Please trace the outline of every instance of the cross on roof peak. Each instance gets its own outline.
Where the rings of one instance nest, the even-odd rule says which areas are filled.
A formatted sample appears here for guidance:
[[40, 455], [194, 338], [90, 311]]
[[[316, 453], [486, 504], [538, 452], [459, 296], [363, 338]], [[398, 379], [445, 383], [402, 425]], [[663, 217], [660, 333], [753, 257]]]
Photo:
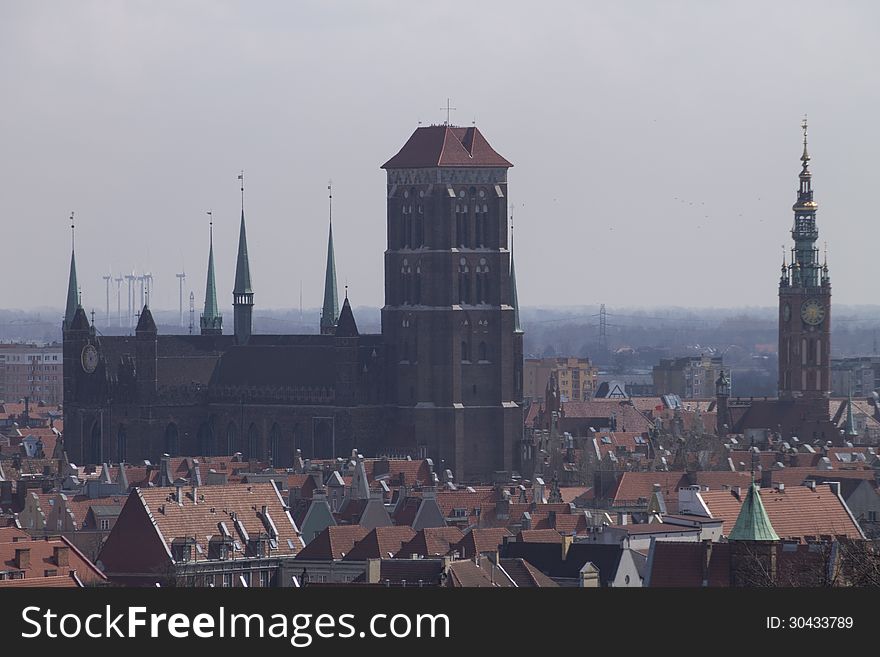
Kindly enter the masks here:
[[450, 124], [450, 115], [451, 111], [456, 111], [458, 108], [451, 107], [449, 97], [447, 100], [446, 107], [440, 109], [446, 111], [446, 120], [444, 125], [449, 126]]

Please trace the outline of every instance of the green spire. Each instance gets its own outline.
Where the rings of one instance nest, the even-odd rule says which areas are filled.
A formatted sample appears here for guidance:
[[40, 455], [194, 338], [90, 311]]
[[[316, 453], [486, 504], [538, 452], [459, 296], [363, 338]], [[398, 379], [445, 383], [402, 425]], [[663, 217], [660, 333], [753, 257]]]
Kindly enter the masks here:
[[[213, 245], [213, 222], [211, 221], [210, 228], [209, 257], [208, 262], [204, 312], [200, 318], [201, 334], [217, 334], [222, 333], [222, 317], [219, 313], [216, 288], [214, 268]], [[211, 211], [207, 214], [211, 215]]]
[[339, 317], [337, 285], [332, 229], [332, 187], [328, 184], [330, 209], [330, 219], [324, 294], [322, 310], [320, 321], [320, 330], [321, 334], [333, 333]]
[[849, 437], [855, 437], [859, 436], [859, 433], [855, 426], [853, 413], [852, 396], [851, 388], [848, 395], [846, 428], [845, 435]]
[[511, 222], [511, 247], [510, 270], [511, 300], [511, 304], [514, 309], [514, 331], [517, 333], [522, 333], [523, 331], [521, 326], [517, 290], [513, 249], [513, 226]]
[[331, 222], [329, 233], [324, 295], [322, 311], [320, 323], [321, 333], [329, 332], [337, 324], [338, 318], [338, 300], [335, 261], [332, 232], [332, 224]]
[[235, 279], [234, 294], [252, 294], [251, 281], [247, 245], [244, 210], [242, 207], [238, 252]]
[[71, 214], [71, 232], [72, 246], [68, 288], [65, 316], [63, 323], [63, 329], [68, 329], [71, 325], [76, 311], [80, 304], [75, 263], [75, 242], [74, 233], [75, 229], [73, 212]]
[[757, 484], [753, 481], [741, 508], [735, 524], [728, 537], [728, 541], [753, 541], [770, 542], [780, 540], [772, 526], [763, 505]]

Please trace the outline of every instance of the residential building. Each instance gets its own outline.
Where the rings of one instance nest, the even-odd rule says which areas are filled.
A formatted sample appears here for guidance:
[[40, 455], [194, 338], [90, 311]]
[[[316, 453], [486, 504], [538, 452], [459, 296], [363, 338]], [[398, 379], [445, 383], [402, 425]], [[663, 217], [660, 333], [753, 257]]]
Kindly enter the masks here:
[[652, 372], [654, 391], [656, 395], [677, 395], [682, 399], [707, 399], [715, 396], [715, 382], [719, 376], [723, 365], [723, 357], [701, 355], [667, 359], [662, 359], [659, 364], [654, 367]]
[[63, 398], [63, 346], [58, 343], [43, 345], [24, 343], [0, 343], [0, 401], [13, 402], [23, 401], [26, 397], [34, 407], [41, 402], [48, 404], [60, 404]]
[[294, 558], [303, 546], [299, 533], [275, 484], [265, 483], [200, 486], [179, 480], [172, 488], [136, 488], [130, 494], [100, 553], [99, 562], [109, 578], [115, 583], [138, 586], [186, 586], [253, 587], [281, 586], [280, 571], [283, 563]]
[[523, 394], [525, 400], [536, 401], [543, 400], [546, 387], [551, 375], [555, 375], [563, 401], [582, 401], [589, 400], [597, 390], [598, 384], [599, 369], [592, 364], [589, 358], [569, 357], [533, 358], [525, 359], [523, 372], [524, 380]]

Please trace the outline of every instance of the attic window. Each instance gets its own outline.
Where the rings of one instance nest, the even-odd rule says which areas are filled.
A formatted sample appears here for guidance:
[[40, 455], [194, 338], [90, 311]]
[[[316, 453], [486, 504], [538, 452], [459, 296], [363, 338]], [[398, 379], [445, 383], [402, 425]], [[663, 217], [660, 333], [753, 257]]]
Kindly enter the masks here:
[[601, 439], [601, 443], [603, 444], [610, 445], [612, 441], [611, 440], [609, 436], [602, 436]]
[[454, 508], [453, 511], [453, 517], [460, 518], [468, 517], [467, 516], [467, 509], [465, 508]]

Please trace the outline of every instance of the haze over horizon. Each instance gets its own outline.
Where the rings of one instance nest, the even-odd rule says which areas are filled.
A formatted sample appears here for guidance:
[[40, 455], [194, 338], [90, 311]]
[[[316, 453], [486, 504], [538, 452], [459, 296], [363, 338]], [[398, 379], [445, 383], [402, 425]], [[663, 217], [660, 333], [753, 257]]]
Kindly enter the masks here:
[[775, 307], [782, 243], [788, 247], [801, 149], [800, 120], [807, 113], [821, 243], [827, 240], [834, 306], [870, 304], [873, 287], [867, 272], [880, 227], [863, 219], [871, 211], [880, 128], [870, 111], [880, 99], [875, 32], [880, 10], [870, 3], [750, 2], [722, 6], [682, 2], [608, 4], [592, 3], [446, 2], [442, 12], [404, 13], [400, 2], [325, 3], [161, 2], [32, 2], [6, 1], [0, 36], [0, 83], [6, 91], [0, 127], [5, 156], [0, 161], [8, 232], [15, 247], [4, 252], [4, 280], [0, 308], [62, 307], [66, 291], [70, 244], [69, 213], [77, 212], [77, 266], [84, 306], [103, 311], [106, 272], [151, 271], [155, 279], [153, 306], [177, 309], [177, 272], [185, 269], [198, 312], [203, 302], [208, 240], [207, 210], [212, 209], [220, 311], [230, 315], [239, 215], [238, 171], [245, 170], [248, 241], [256, 309], [298, 308], [301, 282], [304, 307], [321, 306], [327, 234], [327, 180], [332, 178], [334, 230], [340, 297], [347, 282], [353, 306], [382, 306], [386, 179], [379, 165], [396, 153], [416, 127], [446, 120], [441, 107], [451, 98], [453, 123], [478, 126], [496, 150], [513, 162], [509, 189], [516, 219], [516, 260], [520, 302], [524, 307], [579, 306], [719, 308]]

